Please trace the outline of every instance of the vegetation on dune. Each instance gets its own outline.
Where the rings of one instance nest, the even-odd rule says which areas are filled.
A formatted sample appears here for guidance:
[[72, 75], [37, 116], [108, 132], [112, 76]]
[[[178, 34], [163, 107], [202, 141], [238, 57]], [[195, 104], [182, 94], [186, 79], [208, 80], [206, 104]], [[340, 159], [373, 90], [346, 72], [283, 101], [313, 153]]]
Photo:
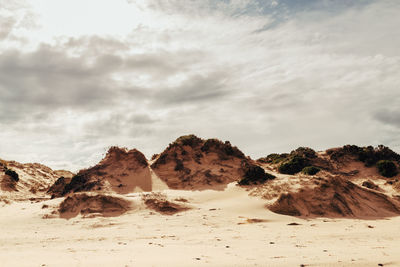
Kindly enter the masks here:
[[369, 146], [365, 147], [359, 147], [355, 145], [346, 145], [340, 148], [332, 149], [327, 150], [327, 154], [329, 155], [332, 160], [338, 160], [343, 157], [347, 155], [354, 156], [360, 161], [364, 163], [366, 167], [374, 166], [377, 162], [381, 160], [400, 161], [400, 155], [393, 151], [389, 148], [380, 144], [378, 147]]
[[67, 193], [74, 192], [90, 191], [91, 190], [96, 186], [100, 186], [100, 182], [98, 180], [94, 181], [90, 181], [90, 177], [86, 175], [78, 173], [78, 174], [73, 177], [70, 182], [66, 184], [61, 195], [66, 195]]
[[376, 166], [381, 176], [388, 177], [394, 177], [397, 173], [397, 167], [395, 162], [400, 163], [400, 155], [393, 151], [389, 148], [380, 144], [378, 147], [369, 146], [365, 147], [359, 147], [355, 145], [346, 145], [340, 148], [331, 149], [327, 150], [327, 154], [329, 155], [332, 160], [339, 160], [347, 155], [355, 157], [359, 161], [363, 162], [366, 167]]
[[172, 146], [180, 145], [185, 146], [189, 146], [193, 147], [198, 145], [202, 143], [203, 141], [202, 139], [193, 134], [188, 134], [190, 135], [185, 135], [178, 138], [171, 144], [169, 145]]
[[306, 166], [308, 167], [304, 167], [302, 171], [302, 173], [309, 175], [313, 175], [317, 174], [320, 170], [318, 167], [312, 166]]
[[232, 146], [230, 142], [228, 141], [223, 142], [217, 139], [209, 139], [204, 142], [204, 143], [201, 148], [201, 151], [206, 153], [213, 152], [217, 152], [219, 157], [221, 160], [225, 160], [232, 156], [235, 157], [244, 159], [245, 157], [244, 153], [237, 148], [236, 146]]
[[272, 153], [274, 154], [270, 154], [266, 157], [261, 158], [257, 160], [258, 162], [262, 163], [277, 164], [285, 160], [289, 157], [289, 154], [287, 153], [277, 154], [279, 153]]
[[251, 164], [246, 164], [243, 166], [244, 172], [244, 177], [237, 183], [240, 185], [253, 185], [262, 184], [266, 182], [267, 180], [271, 180], [276, 178], [275, 176], [265, 172], [264, 169], [259, 166]]
[[174, 169], [176, 171], [180, 171], [184, 170], [184, 166], [182, 160], [176, 159], [176, 165]]
[[379, 160], [376, 165], [379, 173], [383, 176], [389, 178], [394, 176], [398, 174], [397, 168], [394, 162], [389, 160]]
[[301, 171], [306, 167], [310, 165], [311, 160], [317, 157], [317, 153], [313, 149], [306, 147], [300, 147], [288, 153], [284, 153], [280, 154], [276, 153], [271, 154], [266, 157], [256, 160], [261, 163], [279, 164], [278, 169], [280, 173], [293, 175]]
[[312, 149], [308, 147], [300, 147], [295, 150], [293, 150], [290, 154], [291, 157], [297, 156], [309, 159], [315, 158], [317, 157], [317, 153]]
[[283, 174], [288, 174], [292, 175], [297, 173], [303, 170], [303, 168], [307, 167], [309, 164], [309, 160], [306, 158], [299, 156], [296, 155], [289, 158], [290, 159], [284, 162], [278, 167], [278, 171]]
[[[204, 140], [192, 134], [178, 137], [173, 143], [172, 143], [160, 154], [151, 158], [156, 160], [152, 165], [153, 168], [157, 168], [159, 165], [163, 165], [167, 163], [167, 162], [179, 160], [186, 161], [192, 158], [196, 163], [201, 164], [201, 160], [206, 154], [211, 153], [217, 153], [219, 160], [228, 160], [234, 157], [242, 159], [245, 159], [246, 157], [243, 152], [239, 150], [236, 146], [232, 146], [230, 142], [228, 141], [223, 142], [223, 141], [216, 139], [210, 139]], [[175, 170], [178, 171], [182, 170], [182, 164], [177, 163]], [[187, 149], [188, 145], [191, 149]]]
[[19, 176], [18, 173], [11, 169], [6, 169], [5, 172], [5, 174], [9, 176], [16, 182], [20, 181], [19, 180]]

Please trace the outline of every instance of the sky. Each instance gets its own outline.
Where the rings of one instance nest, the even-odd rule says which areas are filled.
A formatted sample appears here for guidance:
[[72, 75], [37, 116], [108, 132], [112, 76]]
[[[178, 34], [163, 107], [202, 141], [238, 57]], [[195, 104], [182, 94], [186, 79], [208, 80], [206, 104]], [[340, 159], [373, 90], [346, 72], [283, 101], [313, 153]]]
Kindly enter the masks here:
[[347, 144], [372, 145], [384, 144], [400, 152], [400, 6], [399, 0], [160, 0], [0, 0], [0, 158], [25, 162], [39, 162], [56, 169], [78, 170], [96, 164], [112, 145], [139, 149], [148, 157], [161, 151], [179, 136], [192, 133], [201, 137], [228, 140], [254, 159], [273, 153], [288, 152], [300, 146], [322, 150]]

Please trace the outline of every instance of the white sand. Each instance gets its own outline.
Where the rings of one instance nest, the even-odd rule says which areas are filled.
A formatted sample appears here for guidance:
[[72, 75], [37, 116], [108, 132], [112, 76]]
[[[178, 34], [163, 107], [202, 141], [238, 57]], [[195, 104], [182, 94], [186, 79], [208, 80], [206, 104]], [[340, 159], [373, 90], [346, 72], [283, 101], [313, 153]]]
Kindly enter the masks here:
[[[62, 199], [50, 200], [38, 203], [20, 202], [4, 205], [0, 201], [0, 266], [206, 266], [299, 266], [303, 264], [307, 266], [376, 266], [380, 263], [386, 266], [400, 266], [400, 217], [372, 221], [348, 219], [323, 219], [303, 220], [275, 214], [264, 208], [265, 200], [248, 196], [248, 192], [231, 184], [226, 191], [210, 191], [196, 192], [167, 190], [166, 193], [170, 198], [181, 197], [187, 198], [194, 209], [171, 216], [162, 215], [139, 207], [119, 217], [105, 217], [86, 218], [78, 217], [68, 220], [58, 218], [52, 219], [42, 219], [43, 215], [51, 212], [51, 208], [42, 209], [42, 205], [56, 206]], [[247, 223], [247, 218], [265, 219], [263, 223]], [[129, 194], [127, 197], [137, 202], [140, 194]], [[288, 226], [293, 222], [301, 224], [296, 226]]]

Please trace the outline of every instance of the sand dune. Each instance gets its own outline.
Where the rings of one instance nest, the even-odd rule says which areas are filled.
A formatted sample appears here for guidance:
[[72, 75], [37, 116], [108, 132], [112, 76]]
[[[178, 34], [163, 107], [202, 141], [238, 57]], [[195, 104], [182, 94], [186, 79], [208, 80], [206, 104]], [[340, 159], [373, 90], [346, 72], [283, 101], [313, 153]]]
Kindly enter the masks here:
[[[37, 163], [27, 163], [23, 164], [13, 161], [7, 161], [1, 160], [0, 169], [0, 196], [9, 199], [27, 199], [33, 197], [45, 197], [47, 196], [46, 192], [51, 185], [59, 178], [63, 176], [69, 179], [73, 176], [73, 173], [65, 170], [54, 170], [44, 165]], [[18, 181], [13, 181], [10, 176], [6, 175], [5, 170], [8, 169], [15, 171], [18, 175]]]
[[[399, 175], [384, 178], [374, 165], [381, 156], [396, 160], [397, 155], [385, 148], [367, 151], [373, 160], [367, 164], [353, 153], [365, 152], [356, 147], [317, 153], [307, 148], [301, 148], [293, 152], [254, 161], [229, 143], [214, 139], [204, 140], [191, 135], [179, 138], [149, 162], [137, 149], [110, 148], [104, 159], [93, 167], [82, 170], [75, 175], [66, 171], [54, 171], [43, 165], [6, 162], [7, 166], [0, 169], [1, 187], [0, 194], [0, 218], [4, 230], [0, 238], [0, 260], [6, 266], [217, 266], [398, 266], [400, 261], [397, 251], [399, 235], [400, 196]], [[296, 156], [292, 168], [298, 168], [297, 163], [319, 168], [317, 173], [311, 174], [298, 171], [293, 174], [281, 174], [280, 165], [288, 162]], [[8, 167], [18, 172], [19, 179], [13, 178], [12, 173], [5, 174]], [[244, 177], [247, 183], [239, 183]]]
[[245, 156], [238, 148], [231, 145], [228, 141], [224, 142], [216, 139], [212, 139], [204, 140], [192, 135], [188, 135], [179, 138], [168, 146], [161, 154], [157, 155], [154, 162], [151, 167], [157, 175], [162, 180], [167, 184], [169, 188], [177, 189], [198, 190], [210, 189], [221, 190], [225, 188], [228, 183], [242, 179], [245, 175], [246, 167], [256, 165], [250, 158]]
[[313, 188], [301, 189], [299, 192], [293, 193], [282, 194], [274, 204], [268, 207], [271, 211], [282, 214], [303, 217], [325, 217], [334, 218], [338, 217], [371, 219], [398, 216], [400, 215], [400, 202], [390, 198], [384, 194], [371, 190], [360, 187], [349, 181], [346, 181], [340, 178], [333, 178], [327, 181], [321, 181], [319, 185]]
[[64, 187], [63, 191], [60, 195], [65, 195], [72, 192], [94, 191], [101, 192], [115, 192], [119, 194], [125, 194], [137, 191], [153, 191], [153, 185], [151, 173], [148, 163], [144, 155], [136, 149], [131, 150], [115, 147], [111, 147], [107, 153], [104, 159], [95, 166], [81, 171], [68, 183]]

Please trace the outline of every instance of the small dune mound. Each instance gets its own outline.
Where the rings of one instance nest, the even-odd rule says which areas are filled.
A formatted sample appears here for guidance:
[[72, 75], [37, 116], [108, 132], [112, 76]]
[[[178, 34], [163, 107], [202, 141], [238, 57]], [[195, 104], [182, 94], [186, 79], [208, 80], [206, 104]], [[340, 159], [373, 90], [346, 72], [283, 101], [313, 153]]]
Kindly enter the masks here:
[[307, 173], [305, 174], [312, 175], [316, 174], [316, 170], [318, 169], [317, 173], [321, 169], [327, 170], [332, 168], [330, 162], [326, 159], [322, 157], [316, 152], [312, 149], [307, 147], [300, 147], [288, 153], [278, 154], [274, 153], [262, 158], [258, 159], [257, 162], [264, 164], [271, 165], [276, 168], [279, 173], [285, 174], [294, 175], [302, 171], [311, 171], [311, 173]]
[[174, 202], [175, 201], [169, 201], [165, 195], [158, 193], [150, 193], [152, 194], [143, 195], [142, 199], [147, 208], [151, 209], [165, 215], [171, 215], [191, 209], [189, 207], [183, 204]]
[[397, 169], [400, 164], [400, 155], [393, 151], [389, 148], [385, 146], [381, 145], [374, 147], [373, 146], [359, 147], [355, 145], [347, 145], [337, 148], [328, 149], [326, 153], [333, 165], [336, 165], [336, 168], [339, 172], [343, 170], [343, 167], [353, 164], [356, 162], [360, 162], [366, 167], [374, 167], [380, 176], [385, 177], [392, 177], [397, 175]]
[[369, 219], [396, 216], [400, 215], [400, 203], [383, 194], [360, 187], [348, 181], [336, 177], [324, 181], [315, 188], [305, 188], [295, 193], [282, 194], [276, 202], [268, 207], [272, 211], [280, 214], [303, 217], [344, 217]]
[[60, 192], [61, 187], [63, 187], [62, 194], [55, 194], [55, 196], [62, 196], [72, 192], [97, 191], [112, 192], [116, 192], [121, 194], [125, 194], [137, 191], [152, 191], [152, 183], [150, 170], [146, 158], [142, 153], [135, 149], [131, 150], [115, 147], [111, 147], [108, 151], [104, 159], [99, 162], [96, 166], [83, 170], [79, 171], [77, 175], [72, 178], [69, 182], [59, 186], [54, 184], [54, 189], [57, 188], [57, 192]]
[[14, 193], [8, 197], [19, 199], [28, 199], [32, 197], [45, 197], [48, 189], [60, 176], [61, 173], [66, 177], [71, 177], [74, 175], [70, 172], [61, 170], [60, 171], [56, 171], [44, 165], [37, 163], [20, 163], [13, 161], [0, 160], [0, 191], [5, 191]]
[[84, 216], [95, 216], [97, 215], [107, 217], [112, 217], [119, 216], [130, 210], [131, 204], [130, 202], [121, 198], [111, 196], [103, 195], [90, 195], [83, 193], [73, 194], [67, 197], [61, 202], [58, 210], [61, 218], [69, 219], [75, 217], [80, 214]]
[[229, 141], [223, 142], [216, 139], [212, 139], [204, 140], [193, 135], [181, 136], [174, 142], [169, 145], [161, 154], [157, 155], [155, 160], [151, 167], [161, 180], [163, 180], [170, 188], [177, 189], [202, 190], [207, 189], [221, 189], [225, 188], [227, 184], [244, 178], [245, 171], [243, 167], [250, 164], [254, 164], [252, 160], [244, 155], [237, 147], [231, 145]]

